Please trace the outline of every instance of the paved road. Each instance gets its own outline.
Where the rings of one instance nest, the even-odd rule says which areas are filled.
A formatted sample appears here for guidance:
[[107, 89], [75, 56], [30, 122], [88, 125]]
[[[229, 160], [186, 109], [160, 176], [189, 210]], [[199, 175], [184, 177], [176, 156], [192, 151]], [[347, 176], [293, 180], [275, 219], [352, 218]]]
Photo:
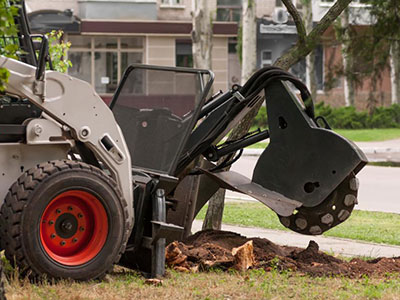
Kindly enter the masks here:
[[[364, 210], [388, 212], [400, 213], [400, 168], [367, 166], [356, 176], [360, 179], [359, 198], [359, 203], [356, 209]], [[250, 178], [252, 177], [252, 173], [258, 157], [252, 156], [245, 156], [233, 165], [232, 170], [240, 173]], [[228, 191], [227, 196], [229, 198], [240, 198], [248, 200], [252, 199], [246, 196]]]

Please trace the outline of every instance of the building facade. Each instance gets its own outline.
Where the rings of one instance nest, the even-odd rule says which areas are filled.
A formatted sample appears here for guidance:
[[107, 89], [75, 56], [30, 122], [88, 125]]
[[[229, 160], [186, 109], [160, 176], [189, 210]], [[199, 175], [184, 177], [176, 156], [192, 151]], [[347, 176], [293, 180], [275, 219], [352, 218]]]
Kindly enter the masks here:
[[[35, 31], [47, 31], [51, 28], [63, 28], [66, 33], [66, 39], [73, 43], [68, 55], [73, 64], [68, 73], [92, 84], [103, 98], [107, 100], [111, 98], [126, 67], [132, 63], [139, 63], [159, 65], [193, 67], [191, 37], [192, 24], [191, 15], [193, 0], [26, 0], [31, 23]], [[241, 68], [236, 47], [238, 30], [242, 12], [242, 0], [210, 0], [211, 10], [215, 12], [212, 60], [212, 68], [216, 76], [214, 90], [225, 90], [233, 85], [240, 83]], [[255, 0], [257, 9], [257, 68], [270, 65], [297, 41], [297, 31], [281, 0]], [[340, 67], [342, 59], [341, 54], [341, 46], [335, 43], [335, 32], [331, 27], [324, 35], [321, 43], [315, 51], [315, 74], [318, 92], [318, 99], [337, 106], [344, 104], [343, 78], [337, 78], [332, 86], [329, 73], [334, 65]], [[351, 23], [366, 27], [371, 22], [366, 5], [360, 0], [353, 0], [350, 8], [353, 12]], [[334, 0], [314, 0], [313, 5], [313, 20], [315, 25], [333, 4]], [[381, 104], [390, 104], [390, 72], [386, 72], [379, 87]], [[368, 81], [357, 92], [357, 106], [363, 109], [368, 92]], [[292, 72], [306, 82], [306, 65], [304, 60], [291, 68]], [[301, 0], [292, 0], [301, 12]]]
[[[80, 0], [26, 0], [29, 16], [34, 30], [41, 32], [40, 28], [61, 28], [66, 34], [65, 39], [71, 42], [72, 46], [69, 52], [69, 58], [73, 65], [69, 70], [69, 74], [91, 83], [99, 94], [106, 100], [110, 99], [116, 88], [125, 69], [132, 63], [139, 63], [155, 65], [193, 67], [191, 39], [192, 22], [191, 18], [192, 4], [191, 0]], [[237, 36], [238, 27], [237, 22], [216, 21], [213, 27], [214, 32], [213, 39], [212, 64], [215, 75], [214, 90], [227, 90], [229, 81], [229, 45], [231, 39]], [[68, 30], [67, 23], [74, 23], [73, 30]], [[215, 7], [211, 10], [216, 11], [217, 1], [211, 1]]]

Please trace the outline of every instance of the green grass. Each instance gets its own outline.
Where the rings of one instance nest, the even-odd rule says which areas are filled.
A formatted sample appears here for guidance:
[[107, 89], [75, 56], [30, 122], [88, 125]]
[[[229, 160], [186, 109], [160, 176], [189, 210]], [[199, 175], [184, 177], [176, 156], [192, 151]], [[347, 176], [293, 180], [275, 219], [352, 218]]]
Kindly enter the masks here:
[[35, 284], [13, 278], [6, 286], [7, 295], [8, 299], [57, 299], [64, 300], [73, 299], [77, 300], [86, 299], [147, 299], [151, 300], [168, 299], [197, 299], [201, 300], [254, 299], [291, 299], [308, 300], [317, 299], [398, 299], [400, 292], [400, 275], [388, 275], [383, 278], [372, 277], [374, 278], [365, 277], [358, 279], [352, 279], [340, 277], [311, 277], [301, 274], [286, 272], [280, 273], [275, 270], [266, 273], [262, 268], [241, 273], [233, 271], [229, 272], [216, 271], [201, 273], [180, 273], [170, 270], [160, 286], [147, 285], [144, 278], [136, 273], [132, 272], [117, 271], [112, 274], [104, 281], [82, 282], [60, 281], [53, 284], [49, 283]]
[[[382, 141], [389, 140], [393, 139], [400, 138], [400, 128], [390, 128], [388, 129], [360, 129], [356, 130], [348, 129], [336, 129], [335, 132], [355, 142], [361, 142]], [[268, 142], [260, 142], [255, 144], [248, 147], [248, 148], [263, 149], [268, 145]]]
[[[400, 215], [388, 213], [361, 211], [355, 210], [348, 220], [328, 231], [322, 235], [327, 236], [345, 238], [385, 244], [400, 245], [400, 234], [398, 233], [400, 226]], [[280, 224], [279, 220], [275, 213], [260, 203], [252, 202], [239, 202], [235, 203], [229, 202], [225, 206], [223, 220], [224, 224], [229, 224], [280, 230], [288, 230]], [[204, 219], [206, 208], [203, 208], [197, 217], [199, 219]]]
[[393, 139], [400, 138], [400, 128], [390, 128], [388, 129], [361, 129], [357, 130], [343, 129], [339, 129], [335, 130], [336, 132], [350, 140], [357, 142], [381, 141]]

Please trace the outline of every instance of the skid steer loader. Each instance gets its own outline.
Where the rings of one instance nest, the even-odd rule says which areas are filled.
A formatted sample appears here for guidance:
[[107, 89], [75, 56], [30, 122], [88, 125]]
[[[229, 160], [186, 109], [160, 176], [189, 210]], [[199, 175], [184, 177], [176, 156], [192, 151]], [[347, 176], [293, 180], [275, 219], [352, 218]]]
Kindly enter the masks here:
[[[332, 131], [325, 120], [314, 115], [313, 102], [305, 85], [289, 73], [274, 67], [266, 67], [256, 72], [245, 85], [208, 97], [214, 77], [211, 71], [205, 70], [139, 65], [132, 65], [126, 70], [109, 107], [103, 101], [89, 84], [71, 76], [46, 69], [48, 62], [48, 41], [43, 35], [40, 44], [33, 42], [22, 1], [15, 25], [18, 29], [18, 37], [3, 37], [2, 44], [13, 43], [21, 49], [18, 60], [0, 56], [0, 65], [10, 71], [9, 81], [1, 99], [0, 114], [0, 240], [6, 256], [24, 275], [83, 280], [101, 278], [116, 263], [138, 269], [152, 277], [164, 274], [165, 244], [189, 236], [194, 217], [220, 187], [252, 196], [277, 213], [283, 225], [301, 234], [318, 235], [347, 219], [357, 201], [358, 182], [355, 176], [367, 162], [365, 155], [354, 144]], [[227, 135], [255, 105], [265, 100], [268, 114], [268, 130], [252, 132], [236, 140], [224, 141]], [[251, 180], [226, 168], [238, 159], [244, 147], [269, 138], [270, 142], [258, 160]], [[299, 98], [293, 91], [293, 87], [301, 93]]]

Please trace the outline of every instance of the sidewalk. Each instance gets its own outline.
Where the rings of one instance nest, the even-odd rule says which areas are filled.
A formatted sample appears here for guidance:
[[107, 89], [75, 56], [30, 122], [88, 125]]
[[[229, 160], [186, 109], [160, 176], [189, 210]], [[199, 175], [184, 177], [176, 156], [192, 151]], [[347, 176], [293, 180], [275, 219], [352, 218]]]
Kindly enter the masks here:
[[[339, 254], [345, 256], [384, 257], [395, 257], [400, 256], [400, 246], [393, 246], [356, 241], [348, 239], [324, 237], [322, 236], [307, 236], [291, 232], [276, 230], [228, 225], [223, 224], [222, 230], [235, 232], [247, 237], [256, 237], [265, 238], [279, 245], [284, 245], [305, 248], [307, 247], [310, 240], [313, 240], [318, 243], [320, 250], [332, 254]], [[193, 233], [201, 230], [202, 221], [194, 220], [192, 229]]]
[[[400, 139], [392, 139], [394, 140], [389, 140], [378, 142], [356, 142], [355, 144], [365, 153], [367, 157], [370, 162], [396, 162], [400, 163]], [[264, 149], [260, 149], [246, 148], [243, 152], [243, 156], [260, 156]]]

